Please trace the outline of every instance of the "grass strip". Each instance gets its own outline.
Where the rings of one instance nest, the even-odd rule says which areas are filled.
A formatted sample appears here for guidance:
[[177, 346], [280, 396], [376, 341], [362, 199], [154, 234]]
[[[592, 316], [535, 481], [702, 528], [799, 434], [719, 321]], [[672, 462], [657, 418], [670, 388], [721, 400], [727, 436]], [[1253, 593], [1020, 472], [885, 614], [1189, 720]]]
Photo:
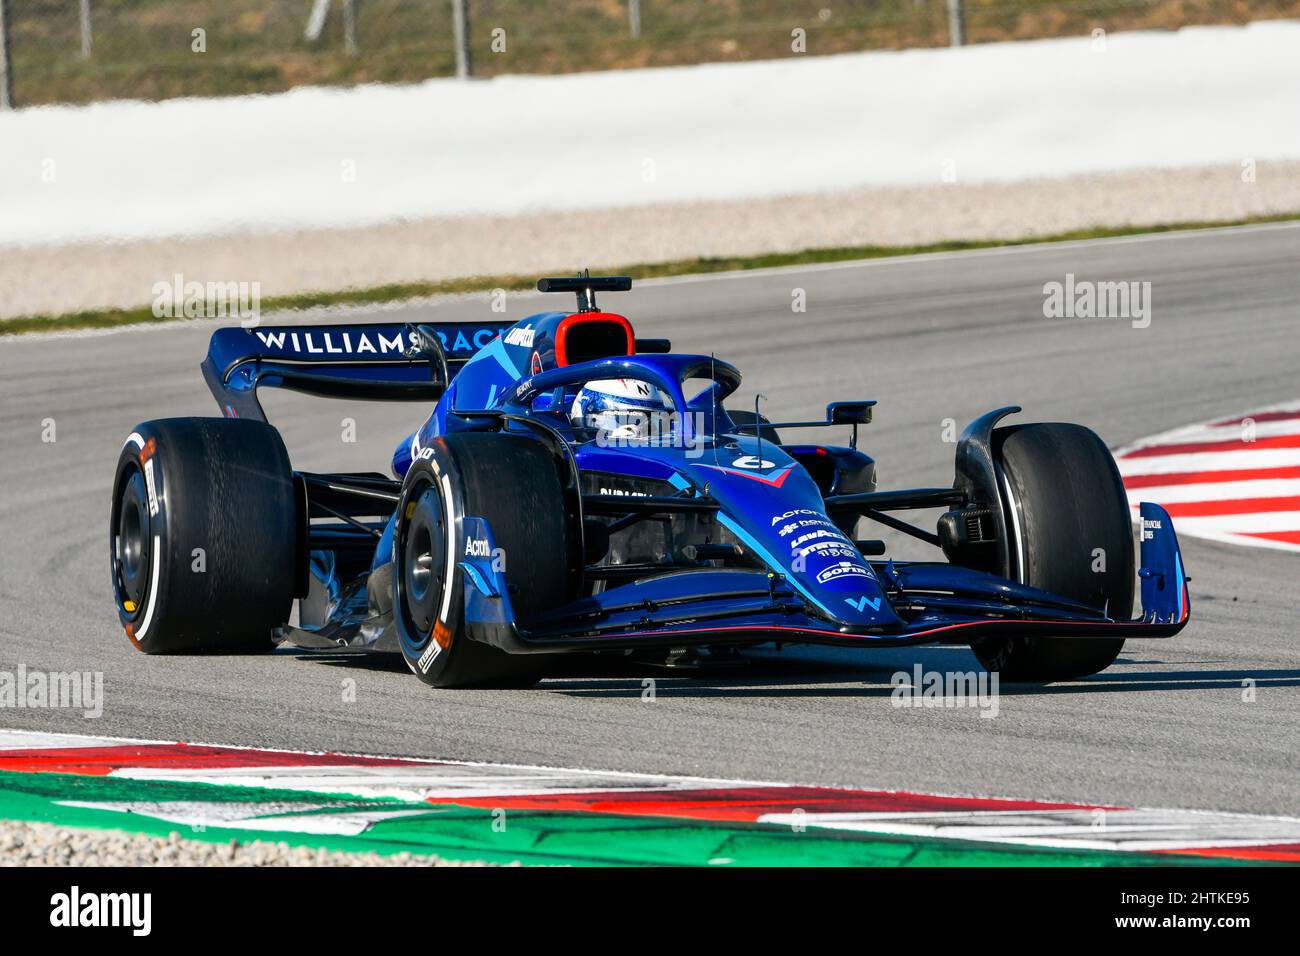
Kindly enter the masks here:
[[[627, 274], [641, 280], [662, 277], [739, 271], [1007, 247], [1243, 226], [1300, 220], [1300, 212], [1225, 221], [1196, 221], [1142, 226], [1098, 227], [1016, 239], [955, 240], [915, 245], [871, 245], [817, 248], [792, 252], [730, 257], [701, 257], [657, 263], [641, 263], [601, 269], [607, 274]], [[375, 287], [302, 293], [264, 298], [260, 306], [263, 312], [292, 311], [318, 307], [390, 303], [413, 299], [496, 290], [519, 291], [535, 289], [536, 276], [499, 275], [380, 285]], [[90, 310], [54, 315], [32, 315], [0, 320], [0, 336], [28, 333], [117, 327], [134, 324], [184, 322], [186, 318], [156, 317], [149, 305], [134, 308]]]

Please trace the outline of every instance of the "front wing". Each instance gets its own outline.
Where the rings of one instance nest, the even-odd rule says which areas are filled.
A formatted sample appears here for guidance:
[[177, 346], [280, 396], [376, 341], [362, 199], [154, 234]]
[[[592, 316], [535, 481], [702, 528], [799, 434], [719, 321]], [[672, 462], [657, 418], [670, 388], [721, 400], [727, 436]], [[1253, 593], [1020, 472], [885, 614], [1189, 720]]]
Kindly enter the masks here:
[[515, 654], [779, 642], [881, 647], [943, 642], [964, 644], [986, 636], [1035, 635], [1063, 638], [1165, 638], [1175, 636], [1189, 620], [1190, 602], [1185, 572], [1171, 519], [1159, 505], [1142, 502], [1140, 555], [1141, 615], [1132, 619], [1115, 619], [1094, 608], [1014, 582], [947, 564], [872, 564], [888, 588], [890, 605], [903, 621], [902, 627], [849, 628], [816, 614], [778, 574], [756, 570], [717, 569], [676, 572], [621, 586], [563, 607], [523, 626], [515, 620], [503, 572], [493, 566], [494, 543], [487, 521], [470, 516], [463, 519], [468, 537], [489, 539], [485, 557], [467, 556], [460, 565], [465, 573], [465, 618], [470, 637]]

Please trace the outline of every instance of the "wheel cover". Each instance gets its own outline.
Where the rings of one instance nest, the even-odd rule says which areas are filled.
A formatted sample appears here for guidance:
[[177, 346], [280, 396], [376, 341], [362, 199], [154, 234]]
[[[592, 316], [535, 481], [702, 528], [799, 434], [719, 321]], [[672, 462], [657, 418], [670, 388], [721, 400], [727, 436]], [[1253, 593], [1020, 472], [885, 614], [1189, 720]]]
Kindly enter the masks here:
[[151, 563], [154, 557], [151, 552], [152, 530], [144, 478], [139, 468], [132, 468], [122, 486], [122, 490], [116, 502], [113, 524], [114, 534], [112, 553], [115, 591], [119, 606], [128, 617], [138, 616], [145, 602]]
[[435, 484], [425, 482], [413, 491], [406, 509], [410, 515], [403, 528], [397, 553], [400, 564], [397, 570], [399, 612], [414, 642], [421, 647], [426, 643], [438, 619], [448, 575], [446, 554], [447, 540], [443, 504]]

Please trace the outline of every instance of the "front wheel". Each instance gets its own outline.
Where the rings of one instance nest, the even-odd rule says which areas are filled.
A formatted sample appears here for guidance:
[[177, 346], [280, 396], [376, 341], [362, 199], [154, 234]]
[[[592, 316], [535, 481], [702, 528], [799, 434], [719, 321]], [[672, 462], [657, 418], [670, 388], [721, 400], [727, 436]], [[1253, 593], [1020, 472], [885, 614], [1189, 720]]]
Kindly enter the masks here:
[[542, 661], [535, 655], [512, 655], [472, 637], [465, 619], [465, 588], [472, 587], [460, 563], [481, 544], [465, 533], [464, 517], [486, 519], [498, 550], [515, 618], [524, 622], [571, 599], [581, 570], [581, 539], [576, 530], [577, 521], [556, 460], [540, 441], [519, 435], [465, 432], [434, 438], [406, 475], [397, 513], [393, 547], [394, 617], [404, 658], [417, 677], [433, 687], [527, 687], [541, 677]]
[[[1125, 620], [1131, 616], [1134, 590], [1134, 549], [1130, 510], [1122, 480], [1109, 450], [1094, 432], [1077, 424], [1043, 423], [1001, 428], [994, 432], [994, 451], [1000, 464], [1013, 576], [1021, 582], [1104, 610], [1112, 619]], [[1044, 682], [1074, 679], [1102, 671], [1114, 661], [1125, 642], [1119, 638], [1063, 638], [1014, 636], [986, 638], [972, 643], [972, 649], [984, 667], [1011, 681]]]

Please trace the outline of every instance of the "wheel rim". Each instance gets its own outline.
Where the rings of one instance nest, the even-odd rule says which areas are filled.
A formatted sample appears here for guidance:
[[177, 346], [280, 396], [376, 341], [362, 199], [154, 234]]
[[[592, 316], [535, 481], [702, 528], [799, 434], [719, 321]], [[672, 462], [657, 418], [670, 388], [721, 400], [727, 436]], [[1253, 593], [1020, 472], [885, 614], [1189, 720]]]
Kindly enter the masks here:
[[428, 483], [413, 497], [414, 505], [406, 531], [402, 552], [403, 559], [400, 574], [404, 598], [402, 611], [415, 634], [424, 640], [431, 633], [435, 624], [446, 584], [446, 541], [442, 502], [434, 486]]
[[115, 582], [117, 586], [119, 602], [128, 615], [137, 615], [144, 600], [150, 560], [150, 537], [151, 525], [144, 479], [138, 468], [133, 470], [125, 482], [119, 501], [113, 552]]

